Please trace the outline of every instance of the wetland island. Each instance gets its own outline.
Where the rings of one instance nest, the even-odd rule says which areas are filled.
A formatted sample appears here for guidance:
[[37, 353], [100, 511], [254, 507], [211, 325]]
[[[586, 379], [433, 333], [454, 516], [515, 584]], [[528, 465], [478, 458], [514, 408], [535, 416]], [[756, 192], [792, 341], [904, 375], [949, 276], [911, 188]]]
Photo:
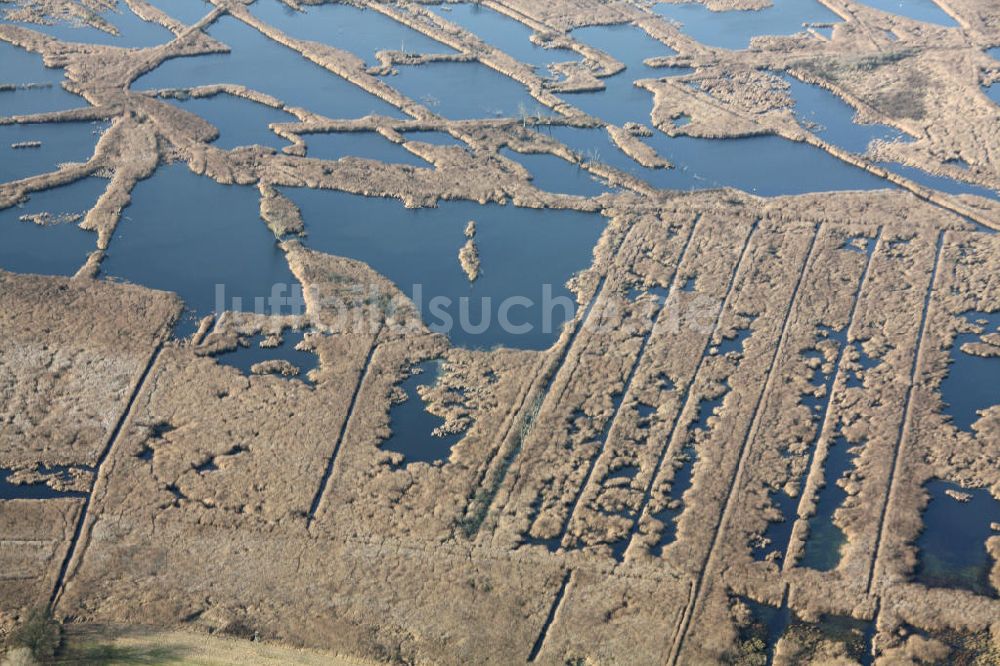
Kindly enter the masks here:
[[993, 0], [348, 0], [0, 0], [0, 664], [248, 664], [1000, 665], [1000, 4]]

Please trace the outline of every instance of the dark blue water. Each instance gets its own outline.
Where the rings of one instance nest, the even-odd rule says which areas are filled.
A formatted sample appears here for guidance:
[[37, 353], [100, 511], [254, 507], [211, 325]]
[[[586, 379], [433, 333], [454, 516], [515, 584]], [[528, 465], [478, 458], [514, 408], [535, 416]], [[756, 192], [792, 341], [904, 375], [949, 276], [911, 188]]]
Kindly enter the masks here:
[[[268, 337], [262, 334], [249, 337], [247, 346], [240, 346], [235, 350], [223, 353], [215, 356], [218, 363], [239, 369], [246, 376], [252, 375], [252, 368], [255, 364], [271, 361], [284, 360], [297, 367], [300, 372], [293, 378], [309, 384], [313, 383], [308, 378], [309, 372], [319, 366], [319, 358], [315, 353], [297, 350], [296, 346], [304, 339], [305, 331], [284, 330], [281, 335], [282, 344], [276, 347], [262, 347], [261, 343]], [[292, 377], [275, 376], [287, 379]]]
[[636, 80], [678, 75], [690, 72], [687, 68], [654, 69], [645, 65], [644, 61], [650, 58], [676, 55], [676, 51], [650, 36], [639, 27], [630, 25], [614, 25], [581, 28], [574, 30], [571, 35], [580, 42], [604, 51], [625, 65], [626, 69], [613, 76], [601, 79], [605, 86], [604, 91], [566, 94], [564, 100], [591, 115], [609, 123], [620, 126], [630, 122], [636, 122], [649, 126], [653, 103], [652, 93], [633, 85]]
[[683, 32], [703, 44], [732, 50], [748, 48], [752, 37], [768, 35], [789, 35], [802, 32], [804, 23], [837, 23], [842, 21], [839, 16], [815, 0], [773, 0], [773, 6], [764, 10], [715, 12], [709, 10], [703, 5], [692, 2], [678, 4], [658, 3], [655, 7], [656, 12], [667, 18], [681, 23]]
[[[87, 493], [72, 491], [60, 492], [43, 483], [23, 484], [15, 484], [8, 482], [8, 478], [11, 474], [10, 470], [0, 468], [0, 500], [38, 500], [68, 498], [80, 498], [85, 497]], [[57, 474], [65, 480], [69, 480], [69, 468], [58, 466], [49, 468], [42, 466], [38, 470], [45, 475]]]
[[[102, 276], [122, 279], [156, 289], [176, 292], [184, 301], [189, 313], [200, 318], [215, 311], [218, 296], [223, 309], [278, 314], [301, 313], [301, 287], [290, 271], [274, 237], [260, 218], [258, 192], [254, 187], [222, 185], [193, 173], [183, 163], [162, 166], [150, 179], [137, 184], [102, 265]], [[188, 335], [196, 329], [197, 321], [186, 315], [176, 329], [178, 336]]]
[[414, 368], [420, 372], [403, 380], [399, 385], [407, 396], [407, 400], [390, 408], [390, 427], [393, 434], [381, 444], [381, 448], [403, 454], [405, 464], [417, 462], [433, 463], [446, 461], [450, 454], [452, 447], [462, 439], [462, 433], [453, 434], [440, 437], [433, 435], [434, 430], [444, 423], [443, 419], [428, 412], [425, 408], [425, 404], [417, 389], [422, 386], [432, 387], [437, 383], [441, 370], [441, 361], [431, 360], [419, 364]]
[[429, 8], [443, 18], [464, 28], [477, 36], [485, 42], [524, 63], [543, 69], [553, 63], [580, 59], [574, 51], [563, 49], [548, 49], [534, 44], [529, 40], [534, 31], [523, 23], [491, 9], [475, 3], [463, 3], [442, 5]]
[[836, 95], [820, 86], [804, 83], [786, 75], [783, 79], [790, 84], [790, 93], [795, 101], [796, 116], [808, 127], [812, 124], [811, 130], [829, 143], [854, 153], [865, 154], [870, 143], [877, 139], [888, 141], [904, 140], [905, 135], [897, 129], [885, 125], [875, 124], [859, 124], [854, 122], [855, 110]]
[[371, 65], [376, 65], [375, 54], [381, 50], [390, 50], [421, 54], [438, 53], [455, 53], [454, 49], [439, 42], [374, 10], [360, 8], [345, 4], [303, 5], [304, 12], [297, 12], [277, 0], [258, 0], [251, 8], [252, 13], [262, 20], [293, 38], [324, 43], [351, 52]]
[[[919, 550], [915, 581], [930, 587], [964, 588], [975, 593], [996, 598], [998, 592], [988, 581], [993, 562], [986, 548], [986, 540], [999, 534], [991, 529], [990, 522], [1000, 522], [1000, 503], [992, 497], [987, 489], [964, 489], [957, 485], [936, 478], [925, 485], [931, 499], [923, 515], [924, 529], [915, 544]], [[960, 502], [944, 494], [948, 489], [971, 495], [969, 502]]]
[[431, 168], [432, 165], [408, 150], [401, 144], [394, 143], [377, 132], [371, 131], [361, 131], [357, 132], [342, 132], [307, 134], [301, 135], [307, 145], [307, 157], [329, 160], [337, 160], [344, 157], [357, 157], [391, 163], [407, 164], [422, 168]]
[[882, 189], [892, 187], [887, 181], [837, 159], [824, 151], [804, 143], [793, 142], [772, 135], [735, 139], [717, 140], [686, 137], [671, 138], [659, 132], [645, 141], [663, 157], [675, 165], [675, 169], [648, 169], [637, 164], [618, 148], [603, 129], [581, 129], [565, 127], [554, 127], [551, 134], [586, 158], [596, 160], [630, 173], [661, 189], [692, 190], [729, 186], [762, 196], [776, 196], [821, 191]]
[[165, 100], [189, 112], [196, 114], [215, 126], [221, 134], [212, 144], [226, 150], [255, 144], [280, 149], [289, 143], [270, 130], [268, 126], [272, 123], [294, 122], [297, 118], [285, 112], [244, 98], [223, 93], [205, 98], [171, 99]]
[[[573, 274], [590, 266], [593, 248], [606, 223], [601, 215], [571, 211], [530, 209], [462, 201], [441, 202], [439, 208], [407, 209], [397, 200], [366, 197], [338, 192], [310, 190], [287, 190], [283, 192], [302, 209], [308, 235], [305, 243], [314, 249], [363, 261], [391, 280], [417, 304], [431, 330], [446, 333], [455, 345], [472, 348], [490, 348], [497, 345], [529, 349], [547, 349], [557, 338], [563, 324], [575, 315], [572, 296], [564, 285]], [[479, 280], [471, 284], [461, 268], [457, 256], [466, 239], [463, 233], [469, 220], [476, 220], [481, 269]]]
[[941, 385], [942, 400], [946, 403], [945, 412], [951, 419], [956, 428], [970, 432], [974, 423], [980, 418], [978, 412], [1000, 403], [1000, 357], [982, 357], [966, 353], [961, 348], [965, 344], [982, 342], [981, 336], [1000, 333], [1000, 312], [990, 314], [976, 312], [964, 314], [966, 321], [981, 332], [977, 333], [960, 333], [956, 338], [951, 351], [951, 362], [948, 373]]
[[4, 117], [58, 111], [87, 106], [86, 100], [65, 90], [60, 84], [64, 74], [64, 70], [45, 67], [40, 56], [0, 40], [0, 85], [24, 86], [30, 84], [41, 84], [41, 88], [0, 91], [0, 117]]
[[[0, 183], [13, 181], [58, 170], [60, 164], [70, 162], [85, 162], [90, 159], [101, 134], [107, 127], [107, 123], [87, 122], [51, 123], [0, 125]], [[13, 144], [40, 140], [41, 145], [37, 147], [12, 148]]]
[[498, 117], [521, 117], [524, 112], [532, 116], [551, 115], [552, 111], [533, 98], [524, 86], [510, 78], [478, 62], [437, 62], [416, 66], [399, 66], [397, 74], [385, 77], [385, 82], [413, 100], [423, 104], [436, 114], [452, 120]]
[[108, 181], [100, 178], [87, 178], [64, 186], [32, 194], [26, 203], [0, 211], [0, 268], [13, 272], [52, 275], [73, 275], [84, 265], [89, 254], [96, 249], [97, 235], [78, 228], [79, 221], [43, 226], [19, 218], [24, 215], [47, 213], [56, 216], [63, 214], [83, 214], [92, 207], [108, 185]]
[[147, 0], [150, 4], [155, 6], [173, 18], [189, 25], [196, 23], [210, 13], [214, 7], [206, 0]]
[[117, 35], [84, 25], [79, 25], [65, 21], [57, 21], [50, 25], [8, 21], [2, 21], [41, 32], [63, 41], [106, 45], [130, 48], [144, 48], [167, 43], [174, 39], [173, 33], [159, 24], [142, 20], [129, 9], [125, 2], [118, 2], [116, 9], [103, 11], [97, 14], [117, 29]]
[[808, 519], [808, 535], [799, 565], [819, 571], [831, 571], [837, 567], [841, 558], [841, 548], [846, 542], [846, 536], [833, 520], [835, 511], [842, 506], [849, 494], [836, 482], [844, 477], [854, 466], [854, 457], [850, 452], [852, 445], [841, 436], [837, 436], [829, 448], [823, 471], [824, 486], [817, 493], [815, 514]]
[[543, 191], [587, 197], [598, 196], [612, 189], [606, 184], [597, 179], [588, 171], [555, 155], [547, 154], [521, 154], [505, 148], [500, 151], [502, 155], [521, 164], [531, 173], [533, 185]]
[[356, 118], [375, 113], [395, 117], [404, 117], [399, 110], [367, 92], [306, 59], [296, 52], [267, 38], [256, 30], [231, 17], [222, 17], [207, 30], [210, 35], [231, 47], [232, 53], [203, 55], [170, 59], [149, 73], [136, 80], [132, 87], [139, 89], [174, 89], [224, 83], [240, 84], [280, 99], [287, 105], [305, 108], [332, 118]]
[[916, 20], [950, 27], [954, 27], [958, 25], [953, 18], [946, 13], [932, 0], [863, 0], [863, 4], [876, 9], [895, 14]]

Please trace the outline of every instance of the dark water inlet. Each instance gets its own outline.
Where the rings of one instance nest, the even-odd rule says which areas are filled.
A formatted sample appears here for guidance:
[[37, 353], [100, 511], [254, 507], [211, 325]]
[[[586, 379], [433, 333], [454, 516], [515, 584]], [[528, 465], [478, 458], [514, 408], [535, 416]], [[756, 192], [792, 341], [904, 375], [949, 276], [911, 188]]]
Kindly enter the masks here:
[[[0, 211], [0, 267], [11, 272], [69, 276], [76, 273], [85, 263], [90, 253], [96, 250], [97, 235], [79, 228], [81, 216], [95, 204], [108, 185], [108, 181], [100, 178], [87, 178], [59, 187], [32, 194], [27, 202]], [[21, 217], [48, 213], [52, 223], [44, 226]]]
[[223, 16], [207, 29], [208, 34], [231, 48], [230, 53], [173, 58], [136, 80], [132, 87], [136, 89], [181, 89], [224, 83], [239, 84], [277, 98], [289, 106], [301, 107], [331, 118], [355, 118], [375, 114], [399, 118], [405, 117], [399, 110], [357, 86], [306, 59], [298, 53], [268, 38], [253, 28], [232, 17]]
[[823, 470], [824, 485], [818, 492], [816, 500], [816, 511], [808, 520], [808, 535], [805, 542], [803, 554], [798, 565], [820, 571], [831, 571], [838, 566], [841, 558], [841, 549], [846, 542], [846, 536], [834, 521], [834, 515], [837, 509], [842, 506], [848, 497], [847, 493], [839, 483], [854, 467], [854, 456], [851, 452], [852, 445], [842, 436], [837, 436], [829, 447]]
[[381, 444], [381, 448], [402, 454], [404, 458], [404, 463], [423, 462], [431, 464], [447, 460], [454, 445], [463, 438], [462, 432], [438, 437], [433, 434], [434, 430], [444, 423], [443, 419], [427, 411], [423, 400], [418, 392], [419, 387], [431, 387], [436, 384], [441, 372], [441, 360], [430, 360], [419, 364], [411, 370], [412, 374], [398, 385], [407, 395], [406, 401], [392, 406], [390, 410], [390, 427], [393, 434]]

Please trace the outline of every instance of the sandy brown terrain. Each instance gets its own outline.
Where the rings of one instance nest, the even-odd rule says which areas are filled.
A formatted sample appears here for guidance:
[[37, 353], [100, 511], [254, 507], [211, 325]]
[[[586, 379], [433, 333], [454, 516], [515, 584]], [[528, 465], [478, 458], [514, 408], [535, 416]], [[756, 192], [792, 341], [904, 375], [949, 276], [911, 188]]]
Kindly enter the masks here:
[[[380, 51], [377, 68], [334, 46], [297, 40], [260, 21], [238, 0], [215, 0], [202, 22], [187, 26], [142, 0], [122, 0], [141, 17], [169, 28], [175, 39], [143, 50], [65, 43], [22, 25], [0, 24], [0, 38], [66, 71], [64, 87], [81, 95], [81, 109], [0, 119], [0, 124], [98, 119], [111, 121], [89, 160], [0, 186], [0, 210], [41, 191], [95, 174], [109, 179], [103, 195], [77, 224], [94, 234], [93, 252], [71, 279], [0, 273], [0, 467], [14, 484], [46, 483], [66, 498], [0, 500], [0, 643], [33, 607], [46, 606], [69, 627], [154, 627], [154, 641], [218, 664], [223, 635], [256, 663], [326, 663], [330, 653], [369, 663], [715, 664], [1000, 663], [1000, 524], [988, 541], [990, 595], [915, 581], [928, 480], [941, 479], [1000, 498], [1000, 406], [983, 410], [969, 432], [952, 424], [940, 389], [966, 312], [1000, 312], [1000, 205], [985, 196], [947, 194], [886, 171], [878, 162], [895, 161], [996, 191], [1000, 188], [1000, 110], [980, 88], [1000, 79], [1000, 66], [984, 50], [1000, 45], [1000, 10], [991, 0], [939, 0], [960, 27], [942, 28], [877, 11], [852, 0], [821, 0], [842, 18], [828, 39], [814, 31], [755, 38], [749, 50], [731, 51], [701, 45], [637, 0], [483, 1], [533, 29], [535, 40], [569, 49], [578, 60], [557, 64], [550, 78], [415, 2], [357, 1], [454, 49], [452, 56]], [[606, 224], [588, 267], [568, 282], [580, 308], [550, 350], [464, 349], [428, 329], [401, 289], [361, 262], [309, 249], [310, 220], [278, 187], [323, 189], [398, 199], [413, 209], [452, 199], [600, 213]], [[137, 184], [173, 161], [220, 184], [253, 185], [260, 196], [260, 217], [307, 295], [305, 314], [285, 317], [228, 312], [206, 317], [191, 338], [170, 336], [182, 305], [175, 295], [103, 279], [100, 269]], [[719, 139], [768, 134], [806, 143], [887, 180], [885, 190], [762, 198], [732, 189], [659, 191], [636, 175], [575, 152], [546, 132], [547, 125], [602, 128], [638, 165], [674, 167], [640, 139], [651, 132]], [[252, 89], [226, 84], [143, 93], [129, 85], [169, 58], [228, 51], [202, 29], [227, 14], [404, 112], [405, 117], [331, 118]], [[445, 59], [479, 62], [521, 84], [553, 116], [451, 121], [392, 87], [387, 71]], [[567, 91], [598, 90], [623, 64], [573, 36], [573, 27], [631, 23], [675, 52], [647, 64], [690, 66], [693, 73], [634, 82], [651, 93], [648, 127], [615, 127], [574, 107]], [[781, 72], [828, 89], [857, 110], [857, 120], [888, 124], [911, 138], [853, 154], [829, 143], [793, 113]], [[425, 464], [383, 448], [403, 383], [419, 363], [440, 359], [440, 380], [418, 396], [427, 411], [444, 419], [439, 433], [461, 435], [446, 460]], [[224, 150], [212, 144], [220, 128], [168, 102], [176, 96], [210, 97], [225, 92], [290, 112], [295, 120], [271, 127], [292, 145]], [[427, 168], [349, 157], [329, 161], [306, 156], [306, 134], [373, 131], [430, 162]], [[564, 159], [615, 187], [592, 198], [545, 192], [503, 149]], [[272, 344], [296, 330], [320, 363], [307, 374], [287, 362], [256, 364], [248, 375], [216, 359], [262, 332]], [[847, 491], [832, 520], [845, 539], [835, 566], [823, 571], [802, 564], [821, 489], [832, 482]], [[68, 16], [107, 31], [99, 0], [26, 0], [0, 6], [9, 19], [38, 24]], [[459, 279], [472, 283], [492, 268], [480, 262], [478, 225], [467, 219], [451, 259]], [[762, 640], [763, 609], [790, 615], [788, 630]], [[836, 446], [851, 447], [850, 470], [835, 480], [825, 473]], [[763, 10], [767, 0], [705, 0], [711, 10]], [[406, 137], [413, 130], [441, 130], [465, 145], [436, 145]], [[984, 331], [971, 351], [984, 359], [999, 356], [997, 332]], [[144, 648], [147, 635], [113, 631], [110, 639], [121, 648]], [[853, 633], [829, 633], [830, 619], [855, 621]], [[769, 537], [779, 523], [790, 527], [786, 541]], [[323, 651], [290, 655], [288, 647]]]

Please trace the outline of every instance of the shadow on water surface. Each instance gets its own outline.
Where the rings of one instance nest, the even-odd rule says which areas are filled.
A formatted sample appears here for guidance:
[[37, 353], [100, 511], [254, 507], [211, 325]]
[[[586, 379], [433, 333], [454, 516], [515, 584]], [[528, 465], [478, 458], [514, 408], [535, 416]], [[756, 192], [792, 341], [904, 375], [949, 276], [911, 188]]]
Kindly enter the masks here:
[[368, 92], [306, 59], [295, 51], [268, 38], [253, 28], [234, 18], [223, 16], [207, 29], [208, 34], [231, 48], [229, 53], [172, 58], [133, 82], [134, 89], [180, 89], [224, 83], [239, 84], [277, 98], [289, 106], [301, 107], [331, 118], [355, 118], [373, 114], [402, 118], [402, 112]]
[[427, 411], [425, 403], [417, 390], [421, 387], [433, 387], [437, 382], [441, 372], [441, 360], [429, 360], [415, 366], [411, 371], [411, 375], [402, 381], [398, 386], [406, 394], [406, 400], [390, 407], [390, 427], [393, 434], [381, 444], [382, 449], [402, 454], [404, 458], [403, 464], [422, 462], [431, 464], [447, 460], [454, 445], [463, 438], [463, 432], [441, 436], [434, 435], [434, 430], [444, 423], [443, 419]]
[[[26, 202], [0, 211], [0, 268], [14, 272], [69, 276], [75, 274], [85, 263], [90, 252], [96, 251], [97, 235], [79, 228], [83, 216], [96, 202], [108, 185], [108, 180], [92, 177], [54, 188], [31, 194]], [[50, 218], [39, 224], [23, 217], [40, 215]]]

